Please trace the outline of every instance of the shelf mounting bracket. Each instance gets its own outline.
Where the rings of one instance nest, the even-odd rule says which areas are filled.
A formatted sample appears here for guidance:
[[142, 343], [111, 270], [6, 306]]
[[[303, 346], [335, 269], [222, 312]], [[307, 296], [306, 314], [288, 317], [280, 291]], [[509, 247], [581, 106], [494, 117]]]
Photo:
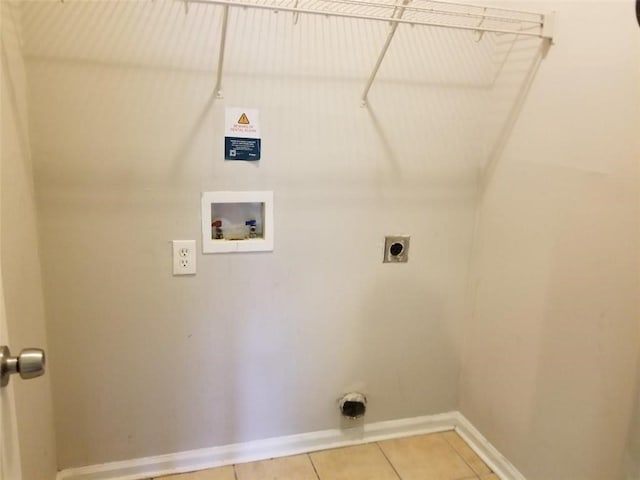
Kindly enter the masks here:
[[544, 15], [541, 37], [547, 40], [551, 44], [555, 44], [554, 37], [556, 26], [556, 11]]
[[396, 5], [392, 14], [390, 22], [391, 24], [389, 32], [376, 63], [364, 89], [361, 99], [361, 106], [364, 107], [367, 105], [368, 94], [384, 58], [389, 48], [400, 22], [394, 22], [393, 19], [401, 19], [404, 13], [405, 9], [404, 7], [408, 5], [411, 0], [402, 0], [401, 4]]
[[223, 12], [222, 27], [221, 29], [220, 42], [216, 82], [214, 89], [216, 97], [220, 99], [224, 98], [223, 94], [222, 85], [222, 76], [224, 64], [224, 60], [228, 21], [229, 5], [224, 5]]

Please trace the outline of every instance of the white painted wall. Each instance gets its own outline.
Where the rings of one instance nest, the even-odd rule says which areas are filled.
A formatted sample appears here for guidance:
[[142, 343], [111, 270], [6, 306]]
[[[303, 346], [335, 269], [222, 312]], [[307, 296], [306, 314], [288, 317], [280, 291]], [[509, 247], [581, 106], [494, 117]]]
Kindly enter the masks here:
[[510, 138], [495, 163], [480, 203], [473, 281], [474, 312], [467, 326], [460, 392], [462, 412], [531, 480], [594, 480], [623, 478], [622, 457], [638, 381], [639, 259], [639, 211], [640, 36], [632, 1], [546, 2], [542, 5], [559, 11], [558, 41], [541, 64]]
[[[27, 113], [27, 86], [21, 46], [21, 9], [18, 3], [2, 1], [0, 5], [0, 28], [2, 41], [0, 82], [1, 134], [0, 140], [1, 196], [0, 254], [8, 332], [12, 354], [17, 355], [23, 347], [33, 347], [48, 348], [45, 323], [37, 229], [37, 221]], [[18, 377], [11, 380], [15, 394], [17, 423], [22, 461], [22, 479], [53, 480], [56, 470], [56, 458], [51, 397], [50, 376], [46, 375], [29, 381], [21, 381]]]
[[[493, 39], [474, 44], [470, 33], [401, 28], [371, 93], [371, 109], [360, 108], [359, 96], [387, 32], [387, 25], [304, 17], [294, 28], [289, 15], [250, 11], [231, 14], [223, 102], [212, 99], [221, 11], [193, 4], [187, 17], [180, 2], [32, 3], [26, 4], [25, 23], [31, 96], [32, 132], [46, 300], [48, 307], [60, 469], [340, 426], [336, 400], [346, 390], [361, 389], [369, 395], [369, 422], [448, 411], [457, 408], [461, 328], [467, 309], [464, 302], [473, 226], [477, 169], [483, 158], [482, 125], [495, 68]], [[171, 277], [170, 239], [200, 239], [199, 198], [203, 190], [275, 190], [276, 243], [274, 253], [199, 256], [197, 277]], [[223, 162], [224, 105], [260, 107], [264, 156], [260, 164]], [[410, 262], [405, 265], [382, 265], [383, 235], [411, 234]]]
[[[361, 110], [358, 98], [387, 28], [354, 21], [303, 18], [294, 28], [289, 15], [248, 12], [232, 14], [222, 101], [213, 99], [220, 11], [192, 4], [186, 17], [179, 2], [26, 3], [24, 21], [30, 96], [30, 111], [59, 449], [58, 467], [65, 468], [339, 426], [335, 400], [344, 391], [358, 387], [370, 395], [369, 421], [440, 412], [459, 407], [531, 480], [619, 479], [636, 378], [638, 298], [638, 33], [631, 1], [517, 4], [560, 12], [559, 42], [540, 63], [538, 43], [490, 36], [475, 44], [467, 33], [401, 28], [371, 93], [371, 108]], [[169, 240], [199, 237], [199, 192], [232, 189], [276, 191], [276, 249], [269, 254], [199, 256], [196, 278], [172, 278]], [[223, 162], [222, 131], [225, 105], [260, 107], [264, 136], [263, 159], [259, 165]], [[381, 265], [382, 238], [387, 232], [413, 235], [409, 265]], [[483, 181], [470, 296], [466, 291], [475, 215], [478, 168], [489, 154], [491, 161]], [[463, 332], [467, 345], [460, 383]], [[463, 318], [476, 306], [464, 332]]]

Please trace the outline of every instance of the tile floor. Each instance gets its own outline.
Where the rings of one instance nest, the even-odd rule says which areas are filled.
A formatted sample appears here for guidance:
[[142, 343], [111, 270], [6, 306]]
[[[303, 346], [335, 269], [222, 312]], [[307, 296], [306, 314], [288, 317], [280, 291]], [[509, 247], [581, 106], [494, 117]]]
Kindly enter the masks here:
[[162, 477], [157, 477], [153, 480], [412, 480], [500, 480], [454, 431], [402, 438], [355, 446], [315, 452], [306, 454], [223, 467], [196, 472]]

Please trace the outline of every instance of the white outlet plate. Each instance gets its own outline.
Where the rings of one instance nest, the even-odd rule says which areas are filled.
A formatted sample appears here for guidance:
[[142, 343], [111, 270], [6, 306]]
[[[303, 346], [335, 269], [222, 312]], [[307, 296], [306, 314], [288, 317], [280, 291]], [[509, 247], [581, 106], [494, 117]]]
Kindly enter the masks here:
[[196, 244], [195, 240], [173, 240], [173, 275], [191, 275], [196, 274]]

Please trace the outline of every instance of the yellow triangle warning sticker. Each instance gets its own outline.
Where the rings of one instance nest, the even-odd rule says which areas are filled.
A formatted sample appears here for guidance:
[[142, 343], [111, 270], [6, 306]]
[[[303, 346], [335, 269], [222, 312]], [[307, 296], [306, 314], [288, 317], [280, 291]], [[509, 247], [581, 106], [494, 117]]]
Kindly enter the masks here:
[[237, 123], [239, 124], [246, 125], [250, 124], [249, 120], [245, 113], [242, 113], [242, 114]]

